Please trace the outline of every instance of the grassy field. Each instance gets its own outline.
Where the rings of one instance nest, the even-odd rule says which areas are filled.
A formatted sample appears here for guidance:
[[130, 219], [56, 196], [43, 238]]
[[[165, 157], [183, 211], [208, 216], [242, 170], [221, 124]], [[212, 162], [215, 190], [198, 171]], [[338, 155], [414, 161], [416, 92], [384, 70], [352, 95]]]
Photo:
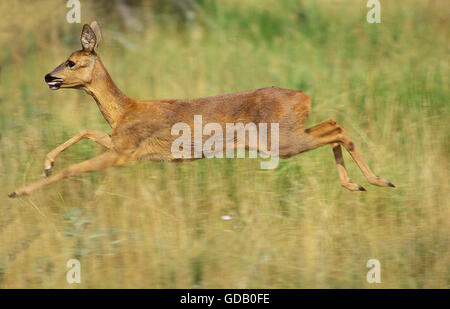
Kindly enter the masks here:
[[[142, 99], [171, 98], [191, 98], [271, 86], [304, 90], [313, 98], [308, 127], [333, 117], [347, 129], [364, 158], [376, 173], [394, 182], [396, 189], [369, 186], [349, 155], [344, 154], [351, 179], [367, 188], [367, 192], [350, 192], [340, 187], [331, 147], [324, 147], [281, 162], [277, 170], [260, 170], [258, 159], [211, 159], [182, 164], [143, 162], [64, 180], [22, 199], [7, 199], [7, 194], [22, 185], [43, 178], [43, 161], [46, 153], [84, 128], [111, 131], [92, 98], [78, 90], [49, 91], [42, 78], [74, 50], [79, 48], [80, 24], [67, 24], [65, 1], [1, 1], [0, 38], [0, 263], [0, 288], [450, 288], [450, 195], [449, 56], [450, 2], [443, 0], [382, 1], [381, 24], [366, 23], [366, 1], [197, 0], [196, 14], [187, 19], [168, 10], [145, 5], [134, 12], [142, 25], [142, 31], [125, 30], [115, 12], [82, 0], [82, 23], [97, 19], [102, 27], [104, 40], [99, 52], [114, 81], [129, 96]], [[101, 146], [83, 140], [56, 158], [55, 171], [103, 152]], [[66, 282], [66, 262], [73, 257], [81, 261], [82, 283], [70, 285]], [[382, 284], [368, 284], [366, 262], [372, 258], [380, 260]]]

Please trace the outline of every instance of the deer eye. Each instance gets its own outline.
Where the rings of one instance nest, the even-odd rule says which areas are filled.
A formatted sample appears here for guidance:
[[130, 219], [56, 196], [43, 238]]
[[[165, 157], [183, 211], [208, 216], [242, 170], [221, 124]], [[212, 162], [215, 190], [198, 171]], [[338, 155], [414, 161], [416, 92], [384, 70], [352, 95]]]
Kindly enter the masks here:
[[68, 61], [67, 66], [71, 68], [74, 66], [75, 66], [75, 62], [71, 61]]

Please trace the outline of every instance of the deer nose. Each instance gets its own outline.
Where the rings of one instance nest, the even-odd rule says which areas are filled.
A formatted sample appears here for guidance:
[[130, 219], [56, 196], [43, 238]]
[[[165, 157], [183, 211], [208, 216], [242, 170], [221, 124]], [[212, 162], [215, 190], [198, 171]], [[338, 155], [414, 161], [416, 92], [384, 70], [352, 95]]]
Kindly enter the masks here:
[[47, 75], [46, 73], [44, 80], [45, 78], [45, 82], [50, 82], [56, 78], [52, 76], [51, 76], [49, 72]]

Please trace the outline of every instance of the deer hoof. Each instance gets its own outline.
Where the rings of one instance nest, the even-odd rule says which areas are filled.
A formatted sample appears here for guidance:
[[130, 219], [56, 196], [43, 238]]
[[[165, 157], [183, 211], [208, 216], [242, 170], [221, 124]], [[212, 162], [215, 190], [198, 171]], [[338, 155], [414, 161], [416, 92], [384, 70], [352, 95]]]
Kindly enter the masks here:
[[45, 177], [49, 177], [50, 176], [52, 172], [52, 168], [47, 168], [49, 169], [45, 169]]
[[341, 184], [343, 187], [351, 191], [366, 191], [366, 189], [360, 185], [356, 183], [353, 183], [350, 179], [349, 181]]
[[51, 175], [54, 164], [53, 160], [50, 164], [50, 167], [46, 168], [45, 168], [44, 172], [45, 170], [45, 177], [49, 177]]
[[391, 187], [395, 188], [395, 185], [390, 182], [389, 180], [382, 178], [378, 176], [377, 176], [369, 179], [369, 183], [370, 183], [373, 185], [384, 187]]
[[7, 197], [14, 198], [18, 197], [18, 194], [15, 192], [13, 192], [7, 195], [9, 196]]

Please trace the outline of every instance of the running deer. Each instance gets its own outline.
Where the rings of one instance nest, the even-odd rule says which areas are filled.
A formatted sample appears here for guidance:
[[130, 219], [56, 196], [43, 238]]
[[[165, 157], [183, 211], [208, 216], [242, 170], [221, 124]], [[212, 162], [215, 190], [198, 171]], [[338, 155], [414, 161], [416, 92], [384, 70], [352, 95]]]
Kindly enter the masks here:
[[[175, 158], [171, 152], [171, 146], [176, 137], [171, 134], [171, 128], [177, 123], [183, 122], [191, 125], [195, 115], [202, 115], [204, 122], [221, 124], [223, 128], [226, 123], [279, 123], [279, 158], [287, 158], [326, 145], [331, 145], [335, 158], [339, 179], [342, 186], [352, 191], [366, 191], [363, 187], [350, 181], [344, 163], [341, 146], [347, 150], [370, 184], [386, 187], [395, 187], [392, 183], [375, 175], [361, 157], [344, 128], [333, 120], [326, 121], [310, 128], [305, 128], [305, 122], [310, 111], [310, 98], [300, 90], [292, 90], [273, 87], [195, 99], [179, 99], [142, 101], [128, 97], [115, 85], [100, 59], [97, 50], [102, 38], [98, 24], [94, 21], [89, 25], [85, 24], [82, 29], [81, 38], [82, 49], [72, 53], [69, 58], [44, 77], [50, 89], [71, 88], [82, 89], [94, 98], [102, 114], [112, 129], [112, 135], [94, 130], [85, 129], [80, 131], [76, 135], [47, 154], [44, 162], [45, 178], [15, 191], [8, 197], [19, 197], [30, 193], [35, 190], [65, 178], [78, 175], [82, 173], [98, 171], [114, 166], [119, 166], [138, 159], [147, 159], [157, 161], [187, 161], [192, 159]], [[51, 173], [56, 156], [82, 139], [89, 139], [107, 148], [106, 152], [80, 163], [72, 165], [53, 175]]]

